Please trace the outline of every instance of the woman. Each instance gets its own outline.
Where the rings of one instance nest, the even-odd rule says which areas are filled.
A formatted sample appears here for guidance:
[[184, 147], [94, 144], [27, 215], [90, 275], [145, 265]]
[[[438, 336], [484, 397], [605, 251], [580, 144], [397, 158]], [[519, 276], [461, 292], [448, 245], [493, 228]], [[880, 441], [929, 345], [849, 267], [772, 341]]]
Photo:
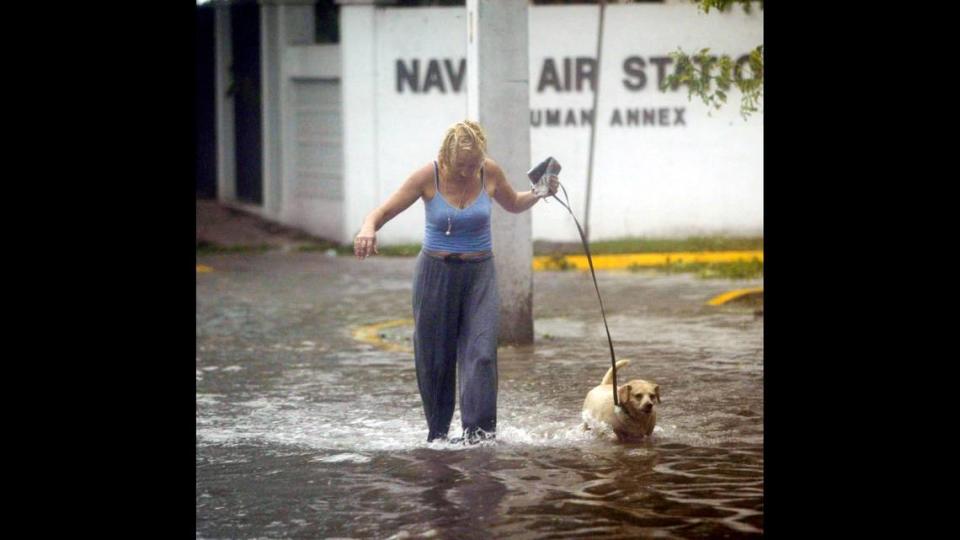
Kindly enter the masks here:
[[[446, 132], [437, 160], [416, 170], [388, 200], [367, 216], [355, 240], [355, 254], [360, 260], [378, 252], [376, 232], [419, 198], [424, 201], [426, 220], [423, 247], [416, 264], [413, 292], [414, 330], [413, 342], [418, 385], [428, 426], [427, 440], [446, 439], [455, 404], [455, 371], [459, 370], [463, 438], [470, 442], [496, 436], [497, 344], [499, 301], [492, 252], [490, 220], [493, 199], [512, 214], [528, 210], [540, 198], [531, 191], [517, 193], [506, 180], [503, 170], [486, 155], [486, 137], [480, 125], [470, 120], [453, 124]], [[550, 177], [549, 194], [555, 193], [558, 185], [557, 177]]]

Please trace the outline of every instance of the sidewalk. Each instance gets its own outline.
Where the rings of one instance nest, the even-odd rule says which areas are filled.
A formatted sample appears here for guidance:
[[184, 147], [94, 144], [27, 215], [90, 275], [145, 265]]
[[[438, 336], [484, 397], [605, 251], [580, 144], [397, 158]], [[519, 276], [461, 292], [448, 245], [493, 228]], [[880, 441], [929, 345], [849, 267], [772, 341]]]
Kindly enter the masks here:
[[198, 200], [196, 202], [196, 237], [197, 247], [236, 249], [240, 248], [259, 249], [277, 248], [284, 249], [292, 249], [302, 245], [315, 245], [329, 242], [300, 230], [264, 219], [251, 213], [225, 206], [213, 200]]

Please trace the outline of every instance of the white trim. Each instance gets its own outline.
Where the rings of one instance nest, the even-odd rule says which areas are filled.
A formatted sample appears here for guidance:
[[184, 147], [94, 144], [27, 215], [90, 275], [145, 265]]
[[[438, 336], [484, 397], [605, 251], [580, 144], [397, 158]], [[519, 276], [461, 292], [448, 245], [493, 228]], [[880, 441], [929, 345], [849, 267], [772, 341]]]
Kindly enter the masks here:
[[275, 219], [279, 217], [282, 201], [282, 161], [280, 144], [281, 114], [279, 99], [279, 80], [282, 75], [282, 55], [280, 35], [281, 29], [279, 9], [277, 5], [266, 5], [261, 2], [260, 9], [260, 49], [261, 94], [262, 172], [262, 188], [263, 196], [262, 203], [264, 215]]
[[234, 98], [225, 94], [233, 79], [228, 67], [233, 63], [232, 52], [230, 6], [226, 4], [216, 4], [215, 9], [216, 87], [215, 105], [216, 109], [217, 163], [217, 198], [222, 202], [236, 199], [235, 124]]

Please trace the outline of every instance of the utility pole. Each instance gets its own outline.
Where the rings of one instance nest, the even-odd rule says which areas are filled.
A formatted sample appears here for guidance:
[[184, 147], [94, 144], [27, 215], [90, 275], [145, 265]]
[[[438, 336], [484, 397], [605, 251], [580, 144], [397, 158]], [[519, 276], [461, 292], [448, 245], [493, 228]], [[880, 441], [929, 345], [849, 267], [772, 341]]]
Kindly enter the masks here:
[[[468, 117], [480, 123], [488, 135], [488, 154], [500, 164], [513, 188], [519, 192], [531, 189], [526, 174], [531, 164], [530, 158], [528, 0], [467, 0], [467, 102]], [[532, 344], [534, 336], [532, 311], [533, 291], [532, 252], [532, 220], [530, 211], [513, 215], [494, 204], [492, 220], [492, 237], [501, 305], [499, 338], [500, 344]]]

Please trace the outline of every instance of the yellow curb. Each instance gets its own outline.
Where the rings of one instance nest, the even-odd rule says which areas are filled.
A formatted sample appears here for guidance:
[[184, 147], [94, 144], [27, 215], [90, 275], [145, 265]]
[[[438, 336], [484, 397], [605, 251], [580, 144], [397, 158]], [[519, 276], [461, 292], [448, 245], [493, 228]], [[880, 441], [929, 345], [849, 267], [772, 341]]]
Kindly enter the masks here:
[[196, 266], [196, 272], [199, 273], [209, 273], [214, 271], [215, 270], [211, 267], [206, 265], [198, 264]]
[[413, 324], [413, 319], [399, 319], [378, 323], [356, 327], [352, 331], [353, 338], [357, 340], [374, 346], [380, 349], [393, 352], [402, 352], [413, 353], [413, 348], [400, 344], [387, 342], [380, 337], [380, 330]]
[[760, 293], [763, 293], [763, 287], [759, 288], [754, 288], [740, 289], [727, 292], [717, 296], [706, 303], [709, 305], [721, 305], [733, 300], [749, 295]]
[[[594, 268], [598, 270], [623, 269], [633, 266], [649, 267], [660, 266], [672, 263], [700, 263], [746, 261], [756, 259], [763, 262], [763, 250], [753, 250], [751, 251], [689, 252], [593, 255]], [[567, 255], [559, 259], [551, 256], [540, 256], [533, 258], [533, 270], [546, 270], [557, 269], [557, 263], [561, 260], [566, 262], [570, 266], [584, 271], [589, 270], [589, 265], [586, 255]]]

